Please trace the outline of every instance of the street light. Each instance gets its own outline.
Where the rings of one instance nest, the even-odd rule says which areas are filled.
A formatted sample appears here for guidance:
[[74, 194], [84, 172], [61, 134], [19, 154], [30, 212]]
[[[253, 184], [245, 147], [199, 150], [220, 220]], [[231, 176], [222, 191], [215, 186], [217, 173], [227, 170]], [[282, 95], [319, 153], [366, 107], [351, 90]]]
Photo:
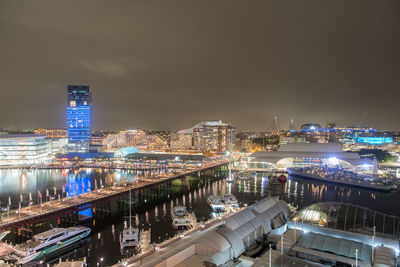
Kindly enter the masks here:
[[359, 266], [358, 265], [358, 249], [356, 249], [355, 252], [355, 257], [356, 255], [355, 261], [356, 259], [355, 267]]

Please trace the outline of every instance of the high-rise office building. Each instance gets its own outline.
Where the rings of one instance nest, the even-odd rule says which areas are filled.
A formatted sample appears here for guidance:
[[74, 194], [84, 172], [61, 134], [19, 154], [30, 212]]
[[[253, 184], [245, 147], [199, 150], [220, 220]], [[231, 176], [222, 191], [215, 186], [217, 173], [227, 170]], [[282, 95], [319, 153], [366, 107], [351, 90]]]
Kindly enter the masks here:
[[68, 152], [88, 152], [90, 143], [91, 135], [91, 94], [89, 90], [89, 86], [73, 85], [69, 85], [68, 88], [67, 120], [68, 138]]

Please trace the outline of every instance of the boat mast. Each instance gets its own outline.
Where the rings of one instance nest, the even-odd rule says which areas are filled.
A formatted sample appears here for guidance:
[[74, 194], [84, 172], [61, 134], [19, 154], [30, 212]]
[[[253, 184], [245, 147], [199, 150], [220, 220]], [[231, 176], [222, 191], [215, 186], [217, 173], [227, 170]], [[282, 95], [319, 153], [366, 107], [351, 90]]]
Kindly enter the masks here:
[[131, 202], [132, 204], [131, 197], [131, 190], [129, 190], [129, 227], [130, 231], [132, 227], [131, 220]]

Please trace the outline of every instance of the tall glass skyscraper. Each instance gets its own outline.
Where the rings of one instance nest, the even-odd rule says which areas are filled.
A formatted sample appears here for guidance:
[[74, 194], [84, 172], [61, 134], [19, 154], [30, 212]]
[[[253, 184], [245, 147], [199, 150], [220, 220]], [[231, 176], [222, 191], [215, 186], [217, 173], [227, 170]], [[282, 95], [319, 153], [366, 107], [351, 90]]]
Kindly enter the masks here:
[[68, 152], [88, 152], [91, 136], [91, 94], [89, 90], [89, 86], [73, 85], [68, 85], [67, 123], [68, 135]]

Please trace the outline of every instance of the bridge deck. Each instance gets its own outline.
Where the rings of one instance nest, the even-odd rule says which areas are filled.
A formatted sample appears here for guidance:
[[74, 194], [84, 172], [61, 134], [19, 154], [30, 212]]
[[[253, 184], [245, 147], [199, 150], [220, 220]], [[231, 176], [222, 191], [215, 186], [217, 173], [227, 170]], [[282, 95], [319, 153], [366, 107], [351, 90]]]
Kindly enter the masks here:
[[171, 175], [160, 175], [153, 178], [141, 178], [136, 181], [126, 185], [111, 186], [86, 193], [78, 196], [65, 198], [60, 201], [56, 200], [45, 202], [42, 205], [38, 204], [21, 208], [20, 212], [17, 210], [12, 210], [4, 213], [0, 221], [0, 231], [15, 227], [43, 222], [53, 218], [64, 216], [72, 212], [95, 206], [96, 204], [103, 203], [111, 199], [127, 192], [130, 190], [135, 190], [178, 178], [192, 173], [216, 167], [227, 164], [229, 161], [219, 161], [219, 162], [208, 164], [204, 164], [198, 168], [194, 169], [186, 170], [177, 174]]

